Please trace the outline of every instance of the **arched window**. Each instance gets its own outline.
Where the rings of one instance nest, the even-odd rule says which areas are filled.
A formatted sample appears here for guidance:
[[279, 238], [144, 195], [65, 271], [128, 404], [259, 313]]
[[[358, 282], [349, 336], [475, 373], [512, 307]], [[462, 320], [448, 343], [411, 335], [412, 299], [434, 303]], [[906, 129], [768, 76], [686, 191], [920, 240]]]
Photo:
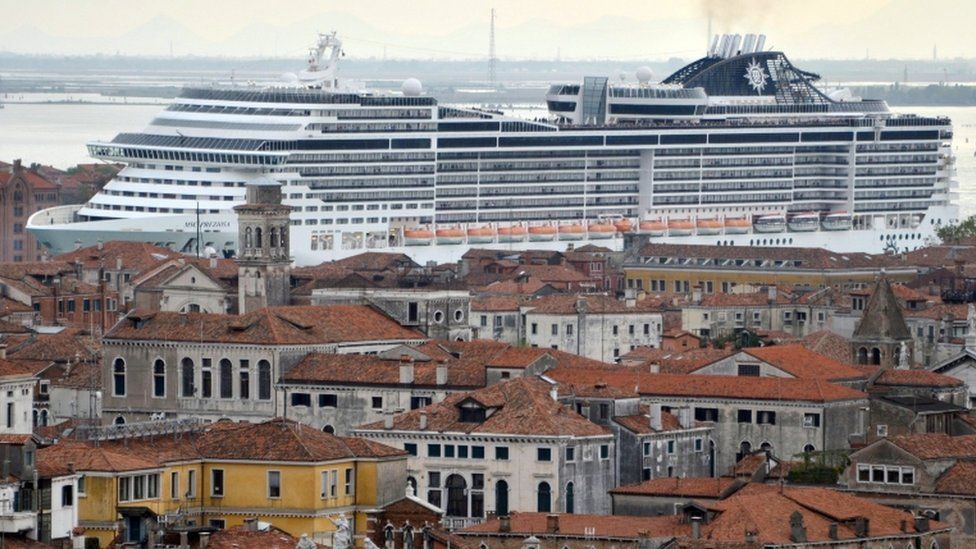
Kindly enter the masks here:
[[267, 360], [261, 360], [258, 364], [258, 400], [271, 400], [271, 390], [272, 382], [271, 365]]
[[881, 350], [876, 347], [872, 348], [871, 355], [871, 364], [876, 365], [881, 365]]
[[113, 396], [126, 396], [126, 365], [124, 360], [120, 357], [113, 360]]
[[269, 244], [272, 249], [278, 248], [278, 234], [276, 228], [272, 227], [269, 232], [269, 240], [270, 240]]
[[507, 516], [509, 512], [508, 494], [509, 490], [507, 481], [503, 480], [496, 481], [495, 490], [495, 508], [497, 516]]
[[864, 347], [858, 348], [857, 357], [857, 363], [859, 364], [866, 365], [868, 362], [868, 350]]
[[188, 398], [193, 397], [195, 392], [195, 366], [193, 360], [188, 357], [181, 360], [181, 376], [180, 374], [181, 384], [181, 396]]
[[761, 442], [760, 449], [763, 451], [767, 452], [771, 452], [773, 448], [772, 444], [767, 441]]
[[547, 513], [551, 512], [551, 486], [546, 482], [539, 482], [537, 490], [537, 512], [543, 512]]
[[407, 481], [408, 486], [412, 491], [413, 495], [417, 495], [417, 482], [416, 478], [412, 476], [408, 476]]
[[809, 454], [814, 452], [815, 450], [815, 446], [811, 444], [806, 444], [803, 449], [803, 452]]
[[42, 409], [40, 412], [40, 425], [43, 426], [47, 426], [49, 421], [49, 413], [47, 409]]
[[253, 248], [253, 241], [252, 230], [250, 226], [245, 229], [245, 241], [244, 246], [246, 249]]
[[220, 361], [219, 366], [219, 390], [220, 398], [227, 399], [233, 398], [233, 365], [231, 361], [225, 358]]
[[566, 484], [565, 507], [565, 512], [572, 515], [575, 511], [575, 504], [574, 483], [570, 482]]
[[741, 441], [739, 452], [736, 457], [738, 462], [740, 460], [747, 455], [751, 454], [751, 443], [748, 441]]
[[255, 229], [255, 247], [258, 248], [263, 248], [262, 229], [259, 227]]
[[121, 426], [126, 424], [126, 420], [125, 420], [124, 416], [120, 415], [113, 420], [114, 425]]
[[32, 414], [33, 422], [33, 426], [36, 427], [39, 425], [39, 413], [37, 409], [34, 409]]
[[161, 358], [157, 358], [154, 362], [153, 367], [153, 396], [161, 398], [165, 396], [166, 379], [165, 372], [165, 363]]
[[322, 430], [326, 433], [331, 434], [335, 434], [335, 428], [331, 425], [325, 425]]
[[446, 486], [448, 494], [448, 499], [446, 512], [447, 516], [454, 517], [468, 517], [467, 484], [464, 478], [461, 475], [453, 474], [446, 479]]

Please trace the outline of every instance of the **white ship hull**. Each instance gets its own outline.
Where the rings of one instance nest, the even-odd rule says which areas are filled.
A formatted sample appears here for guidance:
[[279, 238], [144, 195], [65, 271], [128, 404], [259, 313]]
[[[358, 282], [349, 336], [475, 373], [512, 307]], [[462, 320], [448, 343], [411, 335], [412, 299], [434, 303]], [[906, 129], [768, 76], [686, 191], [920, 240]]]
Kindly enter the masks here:
[[[80, 206], [66, 206], [38, 212], [31, 219], [31, 231], [40, 242], [56, 254], [110, 240], [142, 241], [154, 243], [191, 254], [196, 253], [198, 233], [201, 254], [209, 247], [219, 250], [235, 250], [237, 241], [236, 220], [234, 213], [201, 215], [199, 219], [200, 233], [196, 232], [198, 221], [195, 215], [173, 215], [153, 217], [151, 223], [137, 219], [127, 219], [74, 223], [55, 223], [56, 217], [69, 215]], [[766, 247], [816, 247], [842, 253], [876, 253], [911, 250], [938, 242], [935, 232], [937, 225], [929, 220], [952, 219], [956, 207], [930, 208], [924, 221], [917, 226], [887, 227], [883, 217], [875, 219], [877, 227], [839, 231], [822, 230], [805, 232], [786, 231], [778, 233], [748, 232], [744, 234], [692, 234], [681, 236], [649, 236], [650, 241], [673, 244], [716, 245]], [[398, 246], [390, 245], [380, 239], [358, 247], [342, 247], [342, 234], [336, 235], [334, 248], [314, 250], [294, 244], [309, 241], [312, 230], [296, 225], [292, 230], [292, 255], [297, 266], [313, 265], [370, 251], [404, 253], [419, 262], [456, 262], [472, 247], [516, 251], [530, 249], [565, 250], [569, 244], [577, 247], [591, 243], [618, 251], [623, 250], [625, 238], [619, 232], [611, 238], [593, 238], [581, 234], [579, 240], [571, 242], [553, 239], [506, 242], [504, 237], [497, 237], [488, 242], [482, 237], [474, 237], [475, 242], [414, 244]], [[361, 235], [364, 231], [382, 232], [378, 227], [364, 227], [350, 234]], [[349, 238], [346, 242], [363, 242], [363, 238]]]

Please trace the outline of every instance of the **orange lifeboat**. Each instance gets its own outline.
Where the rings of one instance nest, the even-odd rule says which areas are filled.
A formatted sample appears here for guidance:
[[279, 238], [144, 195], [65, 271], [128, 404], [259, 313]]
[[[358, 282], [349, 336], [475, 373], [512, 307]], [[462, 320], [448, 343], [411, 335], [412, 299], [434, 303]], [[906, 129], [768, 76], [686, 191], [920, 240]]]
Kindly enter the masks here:
[[612, 238], [615, 234], [617, 230], [614, 224], [608, 223], [593, 223], [588, 226], [588, 231], [590, 239], [605, 239]]
[[495, 234], [495, 230], [489, 226], [485, 226], [481, 227], [471, 227], [466, 230], [468, 243], [473, 244], [491, 243], [494, 239]]
[[678, 219], [674, 220], [669, 220], [667, 225], [669, 236], [690, 236], [695, 228], [695, 223], [690, 219]]
[[498, 242], [503, 243], [520, 242], [524, 241], [527, 234], [527, 231], [525, 227], [521, 225], [513, 225], [505, 227], [498, 227], [497, 231], [498, 235]]
[[667, 231], [667, 224], [659, 218], [655, 220], [644, 220], [639, 222], [638, 229], [638, 234], [657, 237], [664, 236]]
[[418, 228], [406, 228], [403, 230], [404, 244], [408, 246], [418, 246], [431, 244], [434, 238], [434, 231], [424, 228], [416, 227]]
[[542, 241], [551, 241], [555, 239], [557, 232], [556, 226], [548, 225], [541, 225], [537, 226], [533, 226], [528, 228], [529, 240], [537, 242]]
[[450, 228], [438, 229], [435, 231], [437, 244], [442, 245], [454, 245], [463, 243], [466, 235], [466, 231], [460, 228], [454, 227], [456, 228]]
[[565, 224], [558, 227], [558, 231], [560, 240], [582, 240], [586, 235], [586, 230], [582, 224]]
[[629, 219], [625, 218], [614, 220], [613, 224], [617, 231], [623, 233], [629, 232], [633, 230], [634, 226], [633, 222]]
[[750, 220], [746, 217], [734, 218], [730, 218], [726, 217], [724, 221], [725, 234], [745, 234], [750, 231], [752, 224]]
[[696, 222], [697, 232], [698, 235], [716, 235], [721, 233], [724, 225], [723, 225], [722, 221], [716, 218], [704, 219], [699, 218]]

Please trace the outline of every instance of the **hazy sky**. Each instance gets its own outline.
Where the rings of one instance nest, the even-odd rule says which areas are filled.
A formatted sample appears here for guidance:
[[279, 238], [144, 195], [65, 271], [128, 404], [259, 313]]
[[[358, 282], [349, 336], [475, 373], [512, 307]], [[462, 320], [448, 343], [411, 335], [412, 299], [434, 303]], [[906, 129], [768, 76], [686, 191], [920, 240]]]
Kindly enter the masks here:
[[497, 9], [496, 49], [500, 58], [627, 59], [656, 59], [698, 56], [705, 48], [708, 14], [712, 13], [713, 31], [764, 32], [770, 36], [767, 45], [786, 51], [793, 57], [861, 58], [868, 54], [872, 57], [930, 58], [936, 45], [939, 57], [976, 57], [976, 0], [493, 0], [347, 0], [342, 2], [319, 0], [0, 0], [0, 51], [75, 54], [209, 55], [302, 57], [316, 30], [339, 30], [350, 57], [384, 56], [403, 58], [473, 58], [487, 55], [489, 7]]

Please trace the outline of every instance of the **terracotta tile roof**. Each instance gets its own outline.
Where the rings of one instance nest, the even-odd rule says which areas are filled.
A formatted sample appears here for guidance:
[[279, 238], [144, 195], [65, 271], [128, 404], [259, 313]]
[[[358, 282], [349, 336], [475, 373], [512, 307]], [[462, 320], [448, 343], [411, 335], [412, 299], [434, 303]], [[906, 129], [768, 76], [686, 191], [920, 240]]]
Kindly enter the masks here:
[[365, 252], [359, 254], [335, 261], [334, 264], [347, 268], [353, 271], [384, 271], [393, 269], [414, 268], [421, 266], [405, 254], [389, 252]]
[[33, 435], [29, 434], [0, 433], [0, 444], [8, 444], [21, 445], [25, 444], [32, 439]]
[[[249, 531], [246, 526], [235, 526], [229, 528], [218, 530], [211, 535], [208, 545], [208, 549], [294, 549], [300, 540], [292, 536], [286, 532], [272, 526], [266, 531]], [[328, 546], [320, 544], [314, 544], [319, 548], [324, 549]]]
[[545, 283], [558, 284], [573, 284], [586, 283], [590, 282], [590, 278], [574, 268], [566, 265], [545, 265], [523, 264], [517, 267], [512, 274], [513, 277], [528, 276], [539, 280]]
[[506, 296], [525, 295], [533, 295], [548, 287], [554, 291], [557, 290], [548, 283], [544, 282], [539, 279], [531, 277], [525, 281], [507, 280], [491, 282], [479, 290], [480, 293], [492, 295], [502, 295]]
[[779, 261], [790, 263], [777, 269], [822, 270], [875, 269], [888, 266], [905, 267], [900, 258], [881, 254], [875, 255], [860, 253], [835, 253], [822, 248], [730, 246], [665, 244], [661, 243], [646, 243], [635, 253], [639, 257], [674, 257], [684, 259], [697, 259], [742, 260], [749, 261], [758, 260], [774, 262]]
[[[954, 377], [925, 370], [911, 369], [907, 370], [884, 368], [874, 381], [874, 385], [887, 386], [937, 387], [960, 387], [966, 385], [964, 381]], [[855, 366], [867, 376], [873, 375], [878, 372], [878, 366]]]
[[642, 482], [638, 484], [618, 487], [610, 490], [610, 494], [620, 494], [654, 496], [667, 496], [679, 498], [709, 498], [716, 499], [726, 496], [730, 490], [739, 483], [735, 479], [724, 477], [687, 477], [683, 478], [673, 477], [666, 477]]
[[948, 469], [937, 479], [935, 489], [936, 493], [964, 495], [976, 495], [976, 461], [958, 461]]
[[[426, 414], [428, 419], [427, 432], [486, 433], [512, 435], [567, 436], [610, 436], [610, 431], [585, 419], [553, 399], [550, 393], [553, 386], [537, 377], [523, 377], [471, 392], [450, 395], [442, 402], [420, 409], [396, 415], [393, 419], [395, 430], [417, 431], [420, 427], [420, 414]], [[492, 411], [483, 421], [462, 422], [459, 404], [471, 400]], [[385, 424], [381, 421], [361, 426], [360, 430], [383, 430]]]
[[30, 378], [34, 376], [34, 371], [23, 364], [12, 360], [0, 359], [0, 379]]
[[785, 371], [796, 378], [807, 379], [819, 379], [831, 381], [862, 379], [866, 378], [864, 372], [848, 364], [842, 363], [810, 350], [800, 344], [775, 345], [742, 349], [744, 352], [763, 361], [773, 365]]
[[681, 430], [682, 428], [676, 416], [671, 413], [662, 411], [661, 415], [662, 427], [660, 431], [651, 428], [650, 423], [650, 417], [647, 406], [642, 406], [639, 414], [624, 416], [615, 416], [612, 420], [622, 427], [632, 432], [639, 434], [648, 434], [660, 432], [665, 432]]
[[134, 311], [105, 335], [106, 339], [157, 340], [282, 345], [320, 344], [365, 341], [403, 340], [417, 340], [426, 339], [418, 332], [404, 327], [375, 309], [360, 305], [331, 305], [327, 306], [286, 306], [265, 308], [241, 316], [199, 313], [152, 312]]
[[56, 361], [63, 362], [88, 359], [98, 350], [99, 342], [93, 339], [87, 331], [71, 329], [65, 329], [60, 332], [51, 334], [43, 333], [33, 333], [23, 340], [14, 345], [8, 346], [8, 359], [18, 361], [32, 361], [49, 363]]
[[823, 330], [810, 333], [799, 341], [802, 345], [815, 352], [839, 362], [847, 364], [852, 364], [851, 348], [850, 341], [846, 338], [828, 330]]
[[[784, 488], [767, 485], [751, 485], [736, 494], [712, 505], [719, 515], [709, 523], [702, 526], [702, 539], [717, 541], [744, 541], [744, 531], [755, 531], [758, 544], [794, 544], [790, 538], [790, 516], [795, 512], [801, 514], [809, 542], [828, 541], [831, 522], [838, 524], [838, 539], [844, 540], [856, 538], [849, 522], [858, 517], [866, 517], [869, 523], [869, 537], [879, 537], [902, 534], [901, 525], [904, 521], [910, 532], [916, 532], [914, 518], [910, 513], [878, 504], [868, 500], [825, 488]], [[932, 525], [933, 529], [940, 529], [946, 526], [937, 522]]]
[[472, 299], [471, 302], [471, 312], [519, 312], [520, 301], [515, 296], [488, 296]]
[[159, 467], [158, 461], [140, 456], [133, 452], [117, 449], [103, 445], [95, 446], [81, 442], [63, 440], [56, 444], [37, 450], [37, 469], [41, 477], [48, 478], [70, 474], [69, 465], [73, 465], [74, 469], [81, 472], [120, 472], [151, 469]]
[[720, 360], [734, 355], [735, 351], [731, 349], [718, 349], [711, 347], [697, 348], [680, 351], [665, 350], [651, 347], [638, 347], [622, 356], [621, 362], [643, 366], [658, 365], [660, 373], [687, 374]]
[[812, 380], [784, 378], [670, 374], [652, 374], [631, 368], [614, 370], [556, 368], [545, 373], [548, 377], [575, 387], [604, 383], [625, 390], [636, 390], [643, 396], [661, 396], [695, 398], [753, 399], [758, 400], [824, 402], [866, 399], [867, 395], [859, 391], [817, 379]]
[[102, 267], [109, 270], [115, 270], [120, 259], [123, 269], [140, 273], [153, 267], [162, 262], [180, 256], [171, 250], [144, 242], [128, 241], [110, 241], [102, 244], [101, 250], [96, 246], [87, 247], [55, 256], [56, 260], [72, 264], [79, 261], [86, 269], [96, 269]]
[[251, 460], [285, 462], [320, 462], [353, 458], [380, 458], [406, 456], [406, 452], [376, 442], [340, 437], [285, 419], [274, 419], [257, 424], [241, 423], [209, 431], [201, 436], [196, 446], [202, 457], [213, 460]]
[[75, 363], [61, 376], [51, 380], [51, 387], [78, 389], [100, 390], [102, 386], [101, 368], [98, 362], [92, 361]]
[[523, 303], [522, 307], [529, 310], [534, 314], [576, 315], [584, 310], [588, 314], [642, 314], [659, 311], [659, 304], [654, 300], [643, 300], [635, 301], [632, 306], [628, 306], [626, 301], [617, 299], [612, 296], [600, 294], [570, 295], [563, 295], [559, 294], [540, 297]]
[[32, 307], [28, 305], [4, 296], [0, 296], [0, 319], [11, 314], [20, 313], [28, 313], [32, 312]]
[[[610, 515], [559, 514], [559, 536], [577, 536], [592, 539], [615, 538], [636, 539], [644, 532], [655, 538], [686, 535], [690, 533], [690, 525], [680, 523], [675, 516], [645, 517]], [[541, 537], [547, 535], [548, 513], [511, 512], [510, 517], [510, 533], [521, 537], [533, 535]], [[499, 533], [500, 520], [496, 518], [460, 530], [455, 533], [463, 537], [474, 537], [480, 534]]]
[[976, 435], [951, 436], [940, 433], [926, 433], [922, 434], [901, 435], [890, 437], [888, 441], [922, 460], [947, 459], [951, 458], [964, 459], [970, 459], [976, 456]]
[[969, 246], [957, 246], [942, 245], [938, 246], [930, 246], [907, 252], [903, 254], [906, 264], [928, 267], [952, 267], [958, 261], [966, 263], [972, 263], [976, 262], [976, 248]]

